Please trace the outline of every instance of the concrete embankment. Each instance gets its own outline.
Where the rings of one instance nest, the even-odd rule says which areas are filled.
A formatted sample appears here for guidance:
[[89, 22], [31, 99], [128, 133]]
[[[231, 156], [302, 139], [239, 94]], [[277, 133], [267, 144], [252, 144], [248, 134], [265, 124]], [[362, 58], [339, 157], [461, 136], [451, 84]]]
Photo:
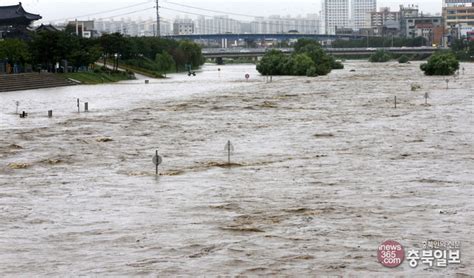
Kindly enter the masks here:
[[14, 91], [35, 89], [56, 87], [69, 86], [77, 84], [76, 83], [63, 77], [50, 73], [26, 73], [22, 74], [16, 74], [0, 75], [0, 92]]

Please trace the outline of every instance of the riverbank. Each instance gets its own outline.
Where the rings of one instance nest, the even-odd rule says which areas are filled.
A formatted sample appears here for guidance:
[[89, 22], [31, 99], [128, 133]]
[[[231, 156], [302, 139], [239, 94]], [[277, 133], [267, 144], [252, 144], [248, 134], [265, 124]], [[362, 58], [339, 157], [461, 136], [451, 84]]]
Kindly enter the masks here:
[[101, 70], [97, 70], [99, 71], [79, 72], [59, 74], [60, 76], [78, 81], [82, 84], [92, 85], [95, 84], [111, 83], [121, 81], [135, 79], [130, 77], [130, 75], [126, 72], [120, 71], [116, 72], [108, 71], [110, 72], [105, 72]]

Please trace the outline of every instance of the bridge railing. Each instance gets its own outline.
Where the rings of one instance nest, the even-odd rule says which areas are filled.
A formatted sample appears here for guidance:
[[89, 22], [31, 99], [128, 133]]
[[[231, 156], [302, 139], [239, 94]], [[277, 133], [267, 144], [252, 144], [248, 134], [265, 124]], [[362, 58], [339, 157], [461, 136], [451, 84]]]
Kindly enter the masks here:
[[[433, 47], [425, 46], [420, 47], [379, 47], [357, 48], [335, 48], [325, 47], [324, 49], [329, 52], [361, 52], [363, 51], [374, 52], [378, 50], [385, 50], [391, 52], [401, 52], [405, 51], [408, 52], [414, 52], [421, 51], [419, 52], [431, 51], [433, 52], [444, 48]], [[202, 49], [202, 54], [217, 54], [221, 53], [224, 54], [228, 54], [232, 53], [234, 54], [243, 53], [241, 54], [250, 53], [264, 53], [273, 49], [281, 51], [285, 53], [290, 53], [294, 51], [294, 48], [206, 48]]]

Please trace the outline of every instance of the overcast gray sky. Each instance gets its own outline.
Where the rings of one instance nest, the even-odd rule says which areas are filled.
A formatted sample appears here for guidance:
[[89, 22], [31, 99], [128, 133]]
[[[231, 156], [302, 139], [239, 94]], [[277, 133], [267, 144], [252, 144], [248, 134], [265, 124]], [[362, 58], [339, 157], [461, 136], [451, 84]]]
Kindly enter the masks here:
[[[252, 20], [251, 16], [266, 16], [275, 14], [284, 15], [305, 15], [309, 13], [319, 13], [321, 6], [321, 0], [294, 0], [290, 1], [274, 0], [204, 0], [200, 1], [184, 0], [160, 0], [161, 12], [162, 16], [166, 19], [171, 19], [178, 15], [184, 16], [188, 12], [188, 16], [192, 18], [199, 14], [210, 16], [222, 14], [226, 12], [248, 15], [247, 17], [234, 15], [230, 15], [230, 17], [242, 20]], [[140, 17], [146, 19], [150, 17], [154, 17], [154, 0], [64, 0], [22, 0], [23, 5], [27, 11], [34, 13], [38, 13], [43, 16], [43, 22], [71, 19], [113, 18], [118, 19], [127, 17], [136, 18]], [[441, 12], [442, 0], [377, 0], [378, 7], [390, 7], [394, 10], [398, 10], [399, 5], [417, 4], [423, 12], [435, 14]], [[20, 0], [0, 0], [0, 5], [12, 5], [17, 4]], [[200, 10], [180, 6], [180, 4], [204, 9], [208, 10]], [[216, 13], [209, 10], [224, 11], [221, 13]], [[129, 7], [125, 9], [119, 8]], [[109, 12], [105, 11], [116, 10]]]

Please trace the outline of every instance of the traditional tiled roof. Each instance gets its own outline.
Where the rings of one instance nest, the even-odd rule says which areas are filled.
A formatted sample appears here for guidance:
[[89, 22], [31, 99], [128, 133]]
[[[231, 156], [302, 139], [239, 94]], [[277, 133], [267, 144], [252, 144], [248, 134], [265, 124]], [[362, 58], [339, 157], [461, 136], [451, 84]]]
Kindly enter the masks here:
[[0, 24], [5, 23], [24, 23], [28, 24], [30, 22], [43, 18], [39, 15], [26, 12], [23, 8], [21, 2], [17, 5], [7, 6], [0, 6]]
[[58, 29], [52, 25], [50, 24], [46, 25], [42, 24], [36, 28], [35, 31], [47, 31], [56, 32], [60, 30]]

